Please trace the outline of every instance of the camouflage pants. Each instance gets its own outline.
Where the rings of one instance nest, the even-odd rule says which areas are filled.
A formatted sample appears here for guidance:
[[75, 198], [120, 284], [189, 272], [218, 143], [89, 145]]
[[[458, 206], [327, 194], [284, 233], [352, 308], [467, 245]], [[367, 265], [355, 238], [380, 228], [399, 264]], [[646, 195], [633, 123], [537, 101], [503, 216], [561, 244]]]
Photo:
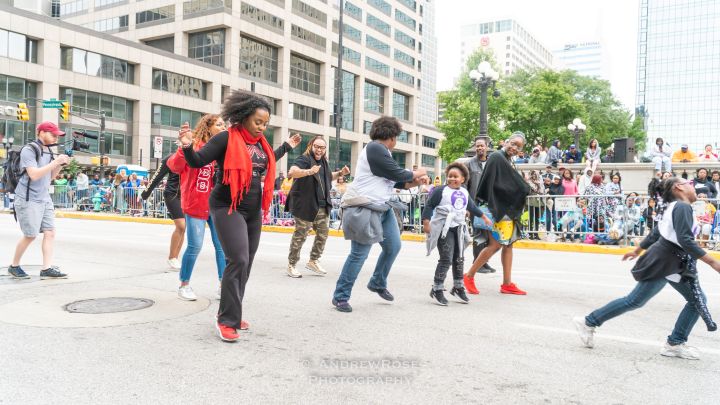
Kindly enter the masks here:
[[290, 265], [295, 265], [299, 260], [300, 256], [300, 252], [310, 230], [314, 230], [316, 234], [310, 256], [310, 260], [319, 260], [322, 254], [328, 237], [329, 229], [329, 219], [325, 209], [321, 208], [313, 221], [306, 221], [295, 217], [295, 229], [291, 241], [288, 259]]

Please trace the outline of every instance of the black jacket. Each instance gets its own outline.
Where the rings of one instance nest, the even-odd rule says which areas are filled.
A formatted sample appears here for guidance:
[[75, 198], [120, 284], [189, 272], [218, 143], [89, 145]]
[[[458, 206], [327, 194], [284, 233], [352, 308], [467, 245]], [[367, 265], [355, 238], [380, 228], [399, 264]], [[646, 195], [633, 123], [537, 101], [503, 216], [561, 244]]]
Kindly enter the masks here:
[[[294, 179], [293, 183], [286, 202], [285, 210], [291, 212], [293, 216], [306, 221], [314, 221], [317, 214], [321, 208], [320, 202], [324, 200], [324, 208], [328, 214], [332, 207], [332, 203], [330, 199], [330, 191], [332, 187], [332, 175], [327, 160], [323, 158], [319, 163], [324, 169], [313, 175]], [[297, 158], [293, 165], [301, 169], [309, 169], [317, 164], [313, 157], [303, 154]], [[324, 171], [324, 178], [320, 177]]]
[[522, 215], [526, 200], [530, 192], [530, 187], [520, 174], [513, 167], [506, 154], [503, 150], [491, 153], [486, 162], [480, 181], [478, 189], [477, 198], [487, 202], [489, 209], [496, 221], [500, 221], [506, 214], [510, 219], [517, 220]]

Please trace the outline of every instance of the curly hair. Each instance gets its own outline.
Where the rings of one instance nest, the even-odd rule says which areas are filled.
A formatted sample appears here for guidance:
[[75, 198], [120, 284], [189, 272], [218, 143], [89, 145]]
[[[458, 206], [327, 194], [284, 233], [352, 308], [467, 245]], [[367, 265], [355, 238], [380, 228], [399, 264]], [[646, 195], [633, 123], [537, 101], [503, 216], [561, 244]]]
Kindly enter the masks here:
[[263, 109], [270, 113], [271, 107], [267, 100], [251, 92], [240, 90], [235, 90], [226, 97], [220, 114], [229, 126], [240, 125], [246, 119], [252, 115], [258, 109]]
[[200, 142], [207, 143], [211, 136], [212, 136], [211, 129], [216, 123], [218, 118], [221, 116], [217, 114], [205, 114], [198, 122], [194, 130], [194, 137], [193, 141], [194, 145], [198, 145]]
[[464, 179], [468, 179], [469, 177], [469, 172], [467, 168], [464, 164], [458, 162], [455, 162], [448, 164], [445, 170], [445, 172], [446, 178], [449, 174], [450, 170], [455, 169], [459, 170]]
[[397, 118], [387, 116], [383, 116], [373, 121], [370, 132], [370, 136], [371, 140], [386, 140], [397, 137], [403, 129]]

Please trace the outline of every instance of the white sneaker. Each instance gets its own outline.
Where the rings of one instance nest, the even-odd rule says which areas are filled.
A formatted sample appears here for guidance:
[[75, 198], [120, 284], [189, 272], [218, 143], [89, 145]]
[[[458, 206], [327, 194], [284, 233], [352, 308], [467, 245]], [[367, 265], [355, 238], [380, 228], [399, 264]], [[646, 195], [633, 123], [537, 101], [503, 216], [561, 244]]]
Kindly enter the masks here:
[[167, 262], [168, 266], [172, 269], [177, 270], [181, 269], [181, 262], [177, 259], [179, 258], [170, 258], [172, 259], [168, 259]]
[[684, 343], [677, 345], [671, 345], [667, 342], [665, 342], [664, 347], [661, 349], [660, 354], [667, 357], [676, 357], [684, 359], [695, 360], [700, 360], [700, 353], [698, 349], [694, 347], [688, 345]]
[[178, 295], [180, 299], [188, 301], [193, 301], [197, 300], [197, 297], [193, 290], [189, 285], [185, 285], [178, 288]]
[[594, 348], [594, 339], [595, 327], [586, 326], [585, 317], [579, 316], [573, 318], [573, 322], [575, 325], [578, 332], [580, 338], [583, 344], [587, 348]]
[[289, 276], [293, 278], [301, 278], [302, 276], [302, 274], [297, 271], [294, 265], [288, 265], [286, 270], [288, 275]]
[[314, 272], [320, 275], [326, 275], [327, 273], [321, 265], [319, 261], [317, 260], [311, 260], [306, 263], [305, 268]]

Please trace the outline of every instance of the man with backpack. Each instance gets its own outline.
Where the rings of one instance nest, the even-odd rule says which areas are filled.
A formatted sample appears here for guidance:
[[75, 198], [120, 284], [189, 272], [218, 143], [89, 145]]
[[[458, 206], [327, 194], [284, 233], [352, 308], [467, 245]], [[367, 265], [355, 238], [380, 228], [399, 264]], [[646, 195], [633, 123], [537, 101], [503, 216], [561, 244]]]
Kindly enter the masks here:
[[23, 147], [18, 155], [9, 158], [4, 180], [6, 186], [15, 190], [15, 216], [23, 235], [16, 247], [12, 262], [8, 269], [11, 276], [17, 279], [26, 279], [30, 277], [19, 265], [21, 259], [26, 250], [41, 231], [43, 235], [42, 249], [43, 265], [40, 274], [40, 279], [54, 279], [67, 278], [67, 274], [60, 272], [58, 267], [52, 265], [55, 232], [53, 204], [49, 194], [50, 180], [55, 177], [69, 161], [69, 156], [61, 154], [54, 158], [50, 146], [58, 144], [58, 137], [66, 135], [53, 122], [43, 122], [37, 126], [37, 138]]

